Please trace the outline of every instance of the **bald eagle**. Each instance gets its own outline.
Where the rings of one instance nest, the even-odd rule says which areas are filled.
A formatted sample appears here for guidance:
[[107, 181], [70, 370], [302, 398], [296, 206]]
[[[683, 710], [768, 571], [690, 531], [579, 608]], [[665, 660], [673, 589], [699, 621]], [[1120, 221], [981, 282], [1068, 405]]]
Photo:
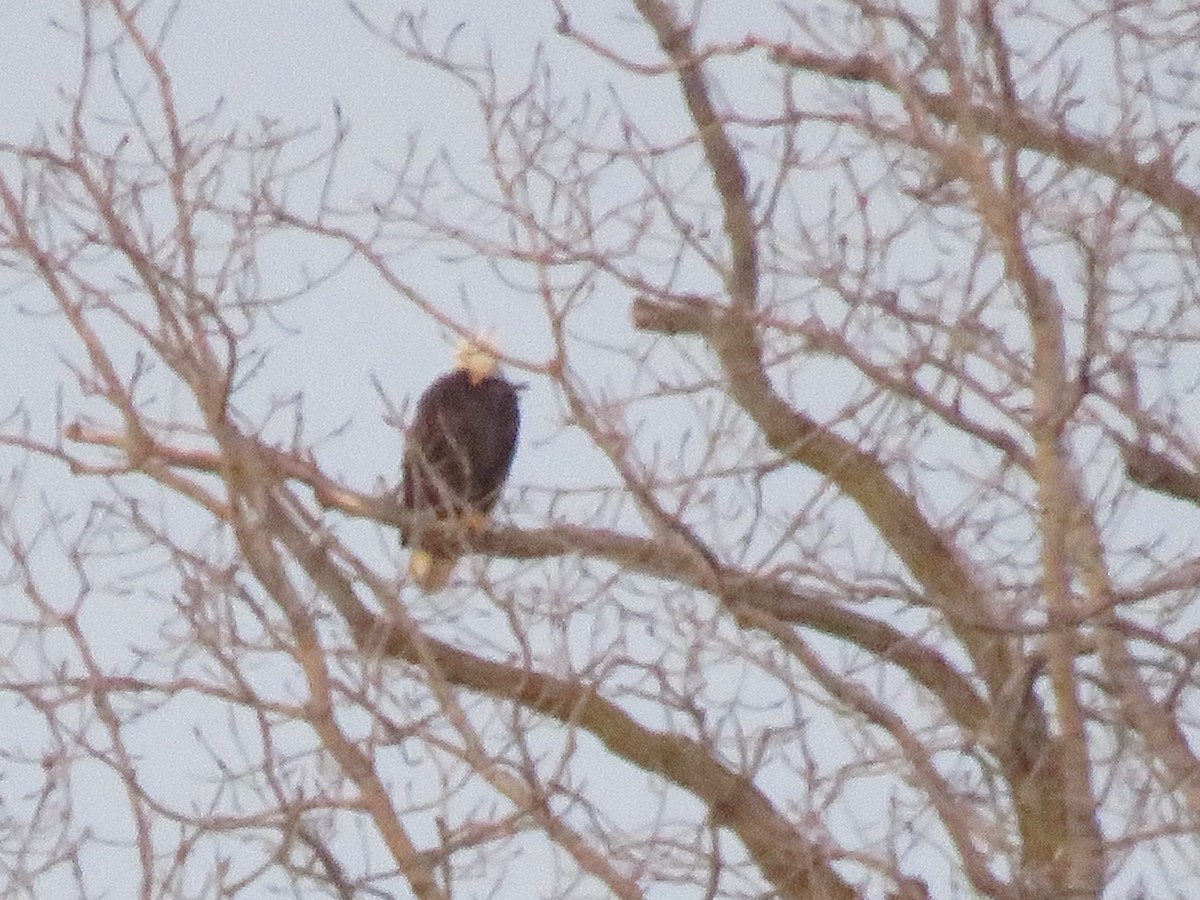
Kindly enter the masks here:
[[410, 548], [409, 575], [427, 594], [444, 588], [457, 558], [423, 547], [422, 532], [430, 521], [456, 521], [477, 528], [496, 504], [512, 464], [519, 427], [519, 411], [516, 386], [499, 376], [494, 352], [481, 342], [462, 340], [456, 350], [454, 370], [435, 380], [419, 399], [405, 445], [400, 492], [402, 508], [413, 514], [411, 522], [401, 529], [402, 544]]

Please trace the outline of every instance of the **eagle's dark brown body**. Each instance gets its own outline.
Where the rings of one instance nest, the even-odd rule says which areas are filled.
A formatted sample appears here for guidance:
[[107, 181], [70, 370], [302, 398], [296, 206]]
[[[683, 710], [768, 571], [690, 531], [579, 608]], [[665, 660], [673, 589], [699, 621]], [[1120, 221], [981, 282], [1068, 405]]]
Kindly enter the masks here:
[[402, 530], [402, 542], [413, 551], [410, 561], [410, 574], [425, 591], [435, 591], [444, 586], [456, 559], [428, 551], [421, 545], [422, 524], [430, 520], [483, 518], [496, 505], [513, 461], [519, 427], [519, 411], [516, 387], [496, 374], [482, 376], [460, 367], [436, 380], [419, 399], [404, 451], [401, 491], [402, 507], [415, 514], [416, 521]]

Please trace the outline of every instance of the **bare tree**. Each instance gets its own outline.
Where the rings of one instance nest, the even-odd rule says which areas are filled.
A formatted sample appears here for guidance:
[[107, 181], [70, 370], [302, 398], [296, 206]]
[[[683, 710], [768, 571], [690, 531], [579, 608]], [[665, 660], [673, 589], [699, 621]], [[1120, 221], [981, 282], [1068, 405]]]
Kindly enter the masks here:
[[[177, 96], [168, 32], [182, 3], [80, 0], [74, 23], [79, 76], [37, 140], [7, 135], [0, 150], [0, 254], [8, 303], [36, 319], [59, 351], [56, 404], [11, 398], [6, 428], [2, 697], [15, 725], [0, 737], [0, 881], [5, 896], [264, 896], [640, 896], [834, 898], [1192, 896], [1200, 887], [1200, 698], [1197, 694], [1200, 464], [1194, 415], [1200, 190], [1194, 188], [1200, 18], [1170, 4], [836, 2], [766, 6], [635, 0], [627, 7], [549, 0], [533, 55], [488, 42], [459, 18], [347, 3], [380, 63], [426, 66], [475, 111], [473, 130], [452, 147], [413, 141], [360, 185], [343, 161], [355, 123], [312, 128], [189, 108]], [[510, 372], [529, 382], [524, 443], [500, 516], [480, 533], [435, 536], [471, 554], [448, 593], [426, 598], [405, 582], [395, 486], [407, 397], [361, 373], [332, 414], [314, 394], [341, 357], [322, 325], [351, 307], [327, 304], [352, 278], [379, 297], [380, 329], [452, 335], [498, 324]], [[277, 366], [275, 353], [298, 345], [321, 366]]]

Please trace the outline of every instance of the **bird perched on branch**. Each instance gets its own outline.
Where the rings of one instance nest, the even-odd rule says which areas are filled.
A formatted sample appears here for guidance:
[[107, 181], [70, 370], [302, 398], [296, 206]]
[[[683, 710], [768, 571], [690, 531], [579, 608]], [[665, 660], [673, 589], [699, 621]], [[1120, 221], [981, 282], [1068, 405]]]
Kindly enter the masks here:
[[519, 427], [518, 387], [498, 375], [495, 351], [483, 341], [462, 339], [456, 348], [454, 369], [433, 382], [418, 401], [413, 422], [408, 431], [403, 458], [400, 494], [402, 507], [413, 515], [413, 521], [401, 529], [402, 544], [410, 548], [409, 575], [427, 594], [444, 588], [458, 557], [423, 546], [423, 533], [430, 523], [456, 522], [468, 527], [479, 528], [498, 500], [513, 460]]

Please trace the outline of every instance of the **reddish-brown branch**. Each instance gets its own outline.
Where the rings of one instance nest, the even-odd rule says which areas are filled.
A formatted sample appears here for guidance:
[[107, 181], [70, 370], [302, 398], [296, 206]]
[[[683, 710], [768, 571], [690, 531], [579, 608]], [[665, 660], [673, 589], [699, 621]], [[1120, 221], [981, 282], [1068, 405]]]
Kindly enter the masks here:
[[1200, 506], [1200, 476], [1175, 462], [1165, 455], [1151, 450], [1146, 447], [1122, 441], [1119, 446], [1126, 473], [1130, 480], [1150, 490]]
[[[465, 549], [510, 559], [537, 559], [573, 554], [608, 560], [622, 569], [691, 586], [731, 603], [735, 616], [743, 608], [754, 609], [779, 621], [808, 628], [851, 642], [894, 664], [939, 697], [956, 722], [970, 732], [988, 717], [987, 705], [965, 678], [944, 657], [892, 626], [849, 609], [836, 599], [800, 593], [780, 579], [721, 565], [715, 570], [684, 545], [671, 546], [659, 540], [622, 534], [612, 530], [565, 524], [530, 530], [491, 524], [482, 529], [469, 531], [452, 526], [426, 526], [425, 540], [432, 546], [460, 552]], [[321, 507], [399, 528], [409, 517], [394, 496], [364, 494], [345, 487], [325, 475], [316, 464], [297, 455], [258, 443], [254, 451], [261, 456], [260, 465], [276, 479], [297, 481], [309, 487]], [[222, 467], [219, 453], [156, 443], [144, 463], [220, 474]], [[119, 436], [75, 425], [68, 432], [73, 440], [120, 449], [124, 446]]]
[[311, 537], [294, 527], [285, 511], [277, 506], [271, 518], [273, 529], [346, 622], [356, 643], [364, 650], [422, 665], [433, 664], [439, 676], [452, 684], [511, 701], [570, 726], [582, 728], [628, 763], [666, 778], [707, 804], [715, 821], [733, 830], [783, 897], [853, 898], [857, 895], [830, 866], [821, 849], [775, 809], [766, 796], [746, 777], [722, 766], [703, 743], [684, 735], [659, 732], [644, 726], [587, 684], [488, 660], [431, 637], [408, 630], [371, 613], [356, 596], [351, 582]]
[[726, 289], [734, 308], [748, 315], [757, 304], [759, 271], [757, 236], [745, 167], [713, 102], [701, 63], [692, 49], [690, 29], [680, 23], [674, 10], [661, 0], [636, 0], [638, 11], [654, 31], [660, 46], [673, 63], [683, 96], [705, 155], [723, 212], [724, 229], [730, 252], [731, 262], [726, 280]]
[[1200, 232], [1200, 194], [1178, 179], [1169, 159], [1143, 163], [1131, 154], [1112, 150], [1110, 141], [1083, 136], [1071, 130], [1064, 121], [1022, 110], [1011, 111], [973, 102], [964, 109], [954, 96], [923, 89], [915, 79], [902, 82], [895, 72], [881, 60], [867, 53], [860, 53], [850, 57], [837, 57], [752, 37], [752, 42], [768, 50], [773, 58], [782, 65], [843, 80], [875, 85], [910, 101], [939, 121], [950, 123], [967, 118], [979, 132], [997, 138], [1012, 147], [1033, 150], [1069, 165], [1091, 170], [1137, 192], [1174, 213], [1189, 231]]

